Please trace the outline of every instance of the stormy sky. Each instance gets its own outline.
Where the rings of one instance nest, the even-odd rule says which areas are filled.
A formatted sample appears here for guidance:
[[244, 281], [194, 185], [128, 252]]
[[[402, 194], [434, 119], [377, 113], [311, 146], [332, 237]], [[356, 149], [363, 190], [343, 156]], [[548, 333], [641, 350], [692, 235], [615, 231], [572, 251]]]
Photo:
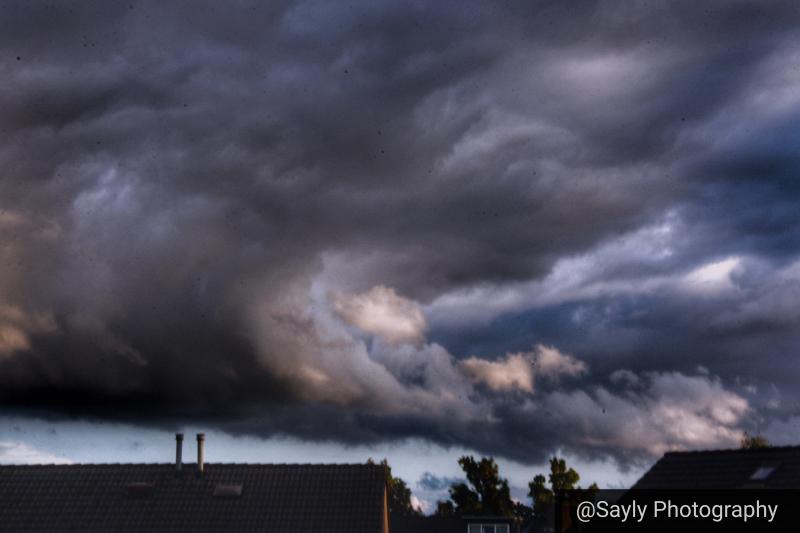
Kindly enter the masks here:
[[[622, 471], [670, 450], [737, 446], [743, 431], [763, 434], [776, 443], [800, 442], [800, 124], [800, 12], [793, 2], [269, 2], [199, 3], [127, 2], [51, 3], [7, 1], [0, 6], [0, 398], [5, 431], [0, 452], [38, 448], [50, 459], [47, 437], [29, 443], [8, 426], [75, 421], [168, 431], [188, 425], [243, 439], [287, 439], [310, 446], [376, 449], [402, 442], [488, 454], [522, 465], [540, 464], [556, 449], [580, 461], [610, 461]], [[418, 480], [423, 488], [441, 485], [435, 471]]]

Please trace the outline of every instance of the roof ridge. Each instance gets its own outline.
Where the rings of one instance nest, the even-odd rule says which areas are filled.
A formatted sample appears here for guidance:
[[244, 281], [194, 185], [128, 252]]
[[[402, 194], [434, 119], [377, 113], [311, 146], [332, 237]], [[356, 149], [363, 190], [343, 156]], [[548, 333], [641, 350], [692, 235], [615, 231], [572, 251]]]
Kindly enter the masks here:
[[[117, 462], [87, 463], [73, 462], [71, 463], [18, 463], [0, 464], [0, 468], [5, 467], [77, 467], [81, 466], [104, 467], [148, 466], [153, 467], [167, 467], [174, 468], [175, 463], [169, 462], [149, 463], [145, 462], [141, 463], [128, 462], [124, 463]], [[277, 466], [284, 467], [288, 466], [297, 467], [344, 467], [351, 468], [355, 467], [378, 468], [383, 468], [381, 464], [358, 463], [261, 463], [239, 462], [223, 462], [215, 463], [205, 462], [205, 467], [214, 466]], [[183, 467], [189, 467], [196, 466], [197, 462], [183, 462]]]
[[774, 451], [783, 451], [800, 450], [800, 445], [788, 445], [784, 446], [772, 446], [761, 448], [736, 448], [716, 449], [694, 450], [674, 450], [665, 452], [663, 456], [672, 455], [699, 454], [713, 454], [736, 453], [762, 453]]

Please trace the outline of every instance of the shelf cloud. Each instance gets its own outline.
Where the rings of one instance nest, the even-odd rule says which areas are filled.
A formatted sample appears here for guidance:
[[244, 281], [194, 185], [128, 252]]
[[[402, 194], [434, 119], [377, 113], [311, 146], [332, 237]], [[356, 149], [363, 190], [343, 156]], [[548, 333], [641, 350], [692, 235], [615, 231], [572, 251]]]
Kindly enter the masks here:
[[[735, 445], [742, 431], [773, 427], [773, 440], [797, 434], [800, 266], [800, 150], [800, 95], [798, 11], [792, 2], [676, 2], [630, 5], [590, 2], [356, 2], [345, 6], [315, 1], [203, 3], [188, 11], [172, 3], [138, 1], [84, 5], [10, 1], [0, 9], [0, 349], [0, 402], [14, 415], [122, 421], [163, 428], [197, 422], [238, 434], [285, 435], [321, 442], [363, 443], [415, 438], [533, 464], [558, 449], [589, 459], [641, 460], [668, 449]], [[12, 442], [3, 453], [29, 453]]]

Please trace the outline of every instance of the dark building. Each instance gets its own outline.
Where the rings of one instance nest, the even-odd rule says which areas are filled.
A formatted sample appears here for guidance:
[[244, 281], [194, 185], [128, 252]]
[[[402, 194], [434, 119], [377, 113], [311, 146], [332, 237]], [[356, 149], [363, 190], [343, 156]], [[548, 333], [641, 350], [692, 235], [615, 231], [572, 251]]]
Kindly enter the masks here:
[[182, 464], [179, 439], [175, 464], [86, 464], [64, 465], [16, 465], [0, 466], [0, 530], [5, 531], [261, 531], [295, 533], [299, 531], [388, 533], [388, 517], [385, 470], [379, 465], [204, 464], [202, 439], [198, 439], [198, 463]]
[[773, 447], [753, 449], [740, 449], [666, 453], [632, 488], [637, 489], [719, 489], [800, 488], [800, 445], [789, 447]]
[[518, 533], [522, 527], [511, 518], [501, 517], [469, 517], [415, 516], [390, 516], [390, 533]]

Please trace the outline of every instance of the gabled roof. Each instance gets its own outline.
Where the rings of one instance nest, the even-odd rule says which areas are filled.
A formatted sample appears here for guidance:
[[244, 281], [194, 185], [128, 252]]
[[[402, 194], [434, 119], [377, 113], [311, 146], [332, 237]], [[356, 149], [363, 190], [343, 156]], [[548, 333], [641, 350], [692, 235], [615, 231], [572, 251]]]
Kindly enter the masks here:
[[0, 527], [7, 530], [110, 531], [248, 531], [292, 532], [305, 531], [348, 532], [381, 532], [383, 527], [385, 472], [381, 465], [206, 464], [204, 473], [198, 477], [195, 465], [185, 463], [182, 474], [177, 474], [173, 464], [79, 464], [75, 465], [50, 465], [0, 466]]
[[632, 489], [723, 489], [746, 488], [800, 488], [800, 446], [753, 449], [741, 449], [667, 453], [634, 485]]

